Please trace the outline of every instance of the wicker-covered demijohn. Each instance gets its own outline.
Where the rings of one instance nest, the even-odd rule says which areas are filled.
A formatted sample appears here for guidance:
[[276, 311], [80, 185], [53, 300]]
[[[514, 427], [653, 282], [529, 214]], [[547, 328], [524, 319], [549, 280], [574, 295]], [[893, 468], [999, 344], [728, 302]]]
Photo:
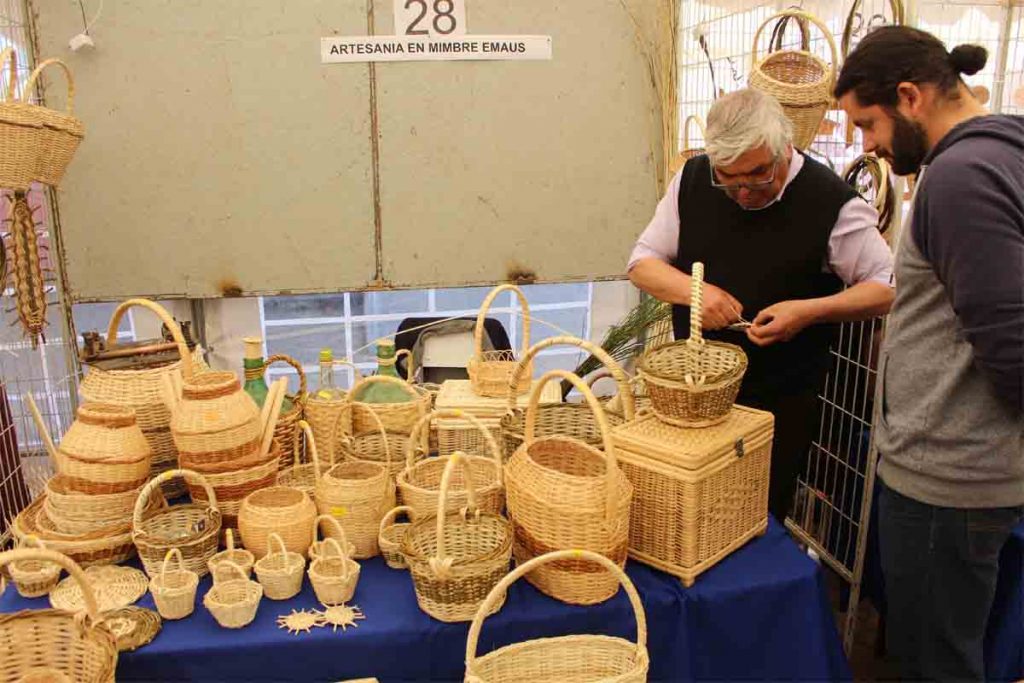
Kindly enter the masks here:
[[[480, 396], [498, 398], [503, 398], [507, 395], [509, 380], [518, 362], [515, 352], [511, 350], [484, 350], [485, 323], [488, 311], [497, 297], [503, 292], [510, 291], [516, 295], [522, 309], [522, 354], [526, 352], [530, 344], [530, 315], [528, 303], [522, 290], [513, 285], [505, 284], [494, 288], [485, 299], [480, 307], [474, 332], [475, 355], [468, 362], [467, 369], [473, 391]], [[515, 388], [516, 394], [524, 394], [529, 390], [532, 377], [532, 368], [524, 374]]]

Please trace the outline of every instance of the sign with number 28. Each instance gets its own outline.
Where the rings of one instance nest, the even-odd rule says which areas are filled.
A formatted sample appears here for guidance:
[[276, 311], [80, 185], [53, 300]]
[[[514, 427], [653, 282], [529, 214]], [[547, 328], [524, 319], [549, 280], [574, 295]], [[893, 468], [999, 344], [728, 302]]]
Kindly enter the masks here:
[[395, 34], [401, 36], [441, 36], [462, 35], [467, 32], [466, 21], [465, 0], [394, 0]]

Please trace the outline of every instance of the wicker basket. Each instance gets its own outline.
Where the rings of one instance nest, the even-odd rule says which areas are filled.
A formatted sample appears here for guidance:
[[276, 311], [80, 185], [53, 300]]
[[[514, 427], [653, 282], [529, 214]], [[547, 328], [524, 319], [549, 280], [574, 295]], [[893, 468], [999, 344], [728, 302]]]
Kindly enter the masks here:
[[[24, 559], [10, 562], [7, 567], [11, 579], [14, 583], [19, 594], [26, 598], [35, 598], [45, 596], [57, 585], [61, 572], [61, 565], [39, 559]], [[19, 542], [19, 547], [27, 549], [34, 548], [45, 549], [45, 545], [37, 536], [30, 536]]]
[[[343, 438], [351, 435], [353, 427], [352, 405], [346, 395], [333, 399], [320, 397], [313, 391], [308, 397], [305, 405], [304, 418], [309, 424], [320, 448], [320, 453], [332, 463], [339, 456]], [[359, 380], [361, 375], [357, 367], [348, 360], [334, 360], [333, 365], [344, 365], [352, 367], [355, 379]]]
[[142, 486], [134, 490], [109, 494], [92, 494], [82, 493], [72, 488], [67, 477], [59, 474], [47, 480], [45, 487], [46, 493], [43, 507], [48, 517], [64, 534], [83, 534], [114, 526], [129, 526], [135, 503]]
[[350, 462], [364, 462], [383, 465], [393, 479], [404, 467], [400, 454], [406, 450], [410, 441], [409, 430], [403, 433], [387, 432], [385, 422], [377, 413], [378, 408], [386, 411], [388, 404], [363, 404], [353, 403], [353, 415], [361, 414], [364, 422], [376, 423], [376, 432], [370, 433], [354, 434], [343, 439], [340, 451], [343, 460]]
[[[379, 528], [378, 539], [379, 547], [387, 565], [394, 569], [404, 569], [408, 567], [406, 560], [401, 551], [401, 543], [415, 519], [413, 508], [406, 506], [398, 506], [389, 511], [381, 521]], [[397, 517], [402, 514], [406, 515], [410, 521], [406, 522], [398, 522]]]
[[0, 53], [0, 89], [6, 94], [0, 102], [0, 187], [18, 191], [27, 190], [35, 178], [42, 134], [42, 122], [38, 115], [38, 108], [17, 99], [17, 52], [12, 48], [4, 48]]
[[226, 549], [216, 553], [205, 563], [211, 575], [215, 574], [218, 566], [226, 561], [238, 566], [249, 579], [256, 559], [253, 553], [248, 548], [235, 547], [234, 534], [231, 528], [226, 528], [224, 532]]
[[137, 490], [148, 481], [151, 465], [151, 449], [136, 421], [134, 410], [121, 406], [104, 404], [86, 403], [77, 410], [77, 417], [61, 440], [57, 453], [58, 469], [67, 479], [68, 484], [77, 491], [90, 494], [106, 494]]
[[181, 398], [174, 411], [171, 421], [171, 430], [182, 466], [194, 468], [247, 459], [258, 453], [261, 440], [260, 409], [249, 395], [243, 391], [239, 379], [233, 372], [211, 371], [194, 377], [184, 382]]
[[466, 420], [478, 430], [488, 447], [489, 456], [461, 455], [472, 460], [472, 467], [456, 471], [453, 475], [446, 498], [448, 502], [446, 512], [456, 512], [467, 504], [468, 492], [464, 475], [468, 472], [472, 473], [474, 491], [478, 508], [483, 512], [501, 514], [505, 504], [503, 477], [503, 461], [500, 450], [489, 429], [478, 419], [464, 411], [456, 410], [438, 410], [426, 416], [416, 425], [407, 452], [406, 468], [398, 475], [397, 483], [402, 503], [412, 508], [417, 517], [436, 514], [443, 476], [447, 468], [448, 460], [455, 454], [417, 460], [417, 456], [422, 456], [428, 447], [428, 435], [431, 422], [440, 418], [446, 418]]
[[[587, 404], [573, 403], [552, 403], [538, 405], [534, 411], [534, 433], [536, 437], [565, 436], [580, 440], [600, 450], [603, 442], [601, 432], [593, 413]], [[635, 409], [628, 376], [617, 362], [601, 348], [585, 340], [569, 336], [547, 338], [531, 347], [525, 355], [511, 381], [517, 384], [518, 372], [524, 372], [534, 357], [546, 348], [561, 345], [575, 346], [591, 354], [601, 361], [619, 386], [619, 395], [625, 397], [622, 407], [623, 416], [615, 415], [606, 412], [605, 416], [612, 427], [635, 418]], [[501, 433], [504, 456], [510, 458], [524, 441], [526, 410], [518, 408], [514, 394], [510, 394], [507, 413], [501, 420]]]
[[[406, 533], [402, 541], [401, 550], [408, 564], [420, 609], [436, 619], [446, 622], [470, 621], [484, 599], [508, 570], [512, 552], [513, 531], [508, 520], [497, 514], [482, 511], [476, 504], [471, 458], [456, 452], [447, 458], [434, 515], [418, 519]], [[464, 470], [466, 506], [458, 512], [448, 512], [447, 498], [456, 467]], [[499, 610], [503, 600], [492, 607]]]
[[[690, 159], [705, 153], [705, 149], [703, 145], [707, 138], [706, 130], [704, 122], [698, 115], [689, 115], [685, 120], [682, 127], [683, 140], [681, 151], [674, 157], [669, 166], [668, 178], [669, 182], [675, 175], [685, 164]], [[691, 140], [690, 135], [690, 125], [692, 124], [698, 128], [700, 134], [701, 146], [695, 146]]]
[[118, 653], [114, 635], [100, 625], [101, 617], [93, 589], [83, 572], [72, 560], [52, 550], [36, 549], [17, 549], [0, 554], [0, 568], [15, 562], [46, 561], [63, 567], [80, 586], [86, 606], [84, 615], [56, 609], [26, 610], [0, 615], [0, 681], [29, 681], [44, 669], [51, 675], [40, 680], [82, 683], [113, 683]]
[[[533, 432], [539, 392], [536, 388], [528, 409], [524, 443], [506, 465], [507, 506], [515, 529], [514, 555], [518, 564], [556, 549], [581, 548], [604, 554], [621, 566], [626, 562], [632, 487], [618, 466], [607, 420], [596, 398], [580, 378], [561, 369], [545, 373], [541, 383], [562, 379], [570, 381], [590, 406], [603, 436], [603, 451], [573, 438], [554, 436], [536, 439]], [[618, 583], [609, 575], [595, 571], [588, 562], [566, 560], [543, 566], [527, 575], [527, 579], [544, 593], [570, 604], [592, 604], [602, 602], [615, 593]]]
[[347, 545], [343, 535], [341, 543], [330, 537], [324, 541], [323, 549], [317, 558], [312, 561], [308, 570], [308, 574], [318, 600], [325, 605], [334, 605], [346, 603], [353, 597], [360, 573], [360, 565], [344, 552], [342, 548]]
[[302, 449], [302, 432], [298, 424], [303, 418], [305, 405], [308, 397], [308, 388], [306, 375], [300, 362], [285, 354], [276, 354], [267, 358], [264, 364], [264, 369], [269, 367], [272, 363], [281, 362], [290, 365], [296, 372], [299, 382], [299, 390], [297, 394], [287, 396], [292, 401], [292, 408], [286, 413], [282, 413], [279, 417], [274, 432], [274, 436], [282, 446], [279, 468], [284, 470], [299, 460]]
[[[528, 303], [524, 294], [517, 286], [506, 284], [494, 288], [485, 299], [480, 307], [474, 332], [475, 354], [468, 362], [467, 369], [473, 391], [480, 396], [496, 398], [504, 398], [509, 392], [509, 380], [517, 364], [517, 358], [513, 350], [484, 350], [485, 321], [490, 308], [498, 295], [506, 291], [514, 292], [518, 298], [522, 309], [522, 353], [526, 352], [530, 344], [530, 313]], [[532, 366], [520, 378], [519, 384], [515, 388], [515, 394], [524, 394], [529, 391], [532, 374]]]
[[46, 543], [48, 549], [63, 554], [83, 567], [123, 562], [135, 556], [135, 547], [132, 542], [130, 522], [103, 527], [84, 533], [72, 533], [62, 532], [47, 515], [45, 510], [46, 498], [44, 494], [32, 502], [16, 516], [11, 528], [15, 540], [21, 541], [30, 536], [36, 536]]
[[239, 529], [243, 544], [259, 559], [269, 552], [269, 537], [272, 533], [278, 535], [289, 552], [305, 553], [311, 542], [313, 521], [317, 515], [316, 505], [307, 493], [299, 489], [282, 486], [274, 486], [249, 494], [242, 502], [239, 514]]
[[[348, 393], [348, 399], [352, 406], [352, 435], [377, 434], [381, 424], [386, 432], [398, 434], [409, 434], [418, 420], [430, 410], [431, 396], [427, 391], [418, 389], [413, 385], [393, 377], [376, 375], [358, 379]], [[391, 384], [400, 387], [410, 395], [410, 401], [396, 403], [364, 403], [357, 400], [360, 392], [368, 386], [375, 383]]]
[[23, 101], [27, 100], [36, 89], [36, 82], [43, 71], [53, 65], [59, 66], [64, 72], [67, 83], [67, 112], [61, 112], [41, 106], [34, 107], [42, 125], [39, 137], [40, 146], [36, 159], [34, 179], [54, 187], [60, 184], [66, 170], [84, 136], [84, 127], [81, 121], [73, 115], [73, 105], [75, 89], [72, 73], [65, 63], [57, 59], [47, 59], [38, 65], [29, 77], [24, 88]]
[[[181, 551], [185, 567], [195, 572], [201, 577], [207, 574], [207, 561], [216, 553], [221, 526], [221, 516], [214, 491], [200, 474], [189, 470], [171, 470], [161, 474], [149, 482], [140, 494], [135, 506], [131, 535], [147, 573], [152, 578], [162, 567], [162, 562], [169, 550], [176, 547]], [[154, 511], [146, 511], [149, 498], [157, 487], [168, 479], [178, 476], [198, 481], [205, 487], [207, 503], [193, 503], [173, 506]]]
[[[211, 468], [192, 468], [204, 476], [216, 493], [218, 504], [222, 514], [224, 526], [235, 528], [242, 502], [249, 494], [274, 485], [278, 477], [277, 461], [280, 456], [280, 445], [276, 440], [272, 440], [270, 450], [264, 455], [256, 454], [250, 458], [222, 465], [231, 468], [218, 471], [210, 471]], [[206, 500], [204, 488], [194, 483], [189, 483], [189, 490], [194, 500], [201, 501]]]
[[769, 477], [774, 417], [765, 412], [736, 405], [725, 422], [709, 428], [687, 429], [664, 424], [654, 416], [648, 416], [613, 430], [612, 439], [615, 443], [620, 466], [634, 486], [634, 498], [631, 513], [629, 552], [632, 558], [679, 577], [688, 587], [701, 574], [767, 528]]
[[305, 558], [302, 554], [288, 550], [278, 533], [270, 533], [269, 538], [270, 552], [255, 563], [255, 572], [258, 580], [263, 587], [265, 597], [274, 600], [285, 600], [293, 597], [300, 592], [305, 568]]
[[740, 346], [703, 340], [702, 331], [702, 308], [703, 264], [696, 262], [693, 266], [690, 317], [690, 335], [688, 339], [659, 346], [645, 353], [640, 360], [639, 369], [645, 382], [653, 410], [662, 421], [681, 427], [699, 427], [710, 426], [724, 421], [736, 399], [747, 367], [747, 356]]
[[[150, 579], [149, 588], [160, 616], [169, 620], [175, 620], [187, 617], [194, 611], [195, 600], [199, 578], [197, 574], [184, 566], [180, 550], [173, 548], [167, 552], [159, 573]], [[170, 564], [173, 559], [176, 563], [176, 568], [171, 569]]]
[[[319, 470], [319, 461], [318, 446], [310, 424], [305, 420], [300, 420], [298, 426], [303, 435], [304, 451], [308, 457], [308, 462], [301, 462], [301, 458], [296, 459], [291, 467], [280, 472], [278, 476], [278, 485], [291, 487], [305, 492], [311, 499], [315, 499], [316, 482]], [[334, 466], [332, 461], [329, 466]]]
[[213, 585], [203, 598], [204, 605], [221, 627], [235, 629], [245, 627], [254, 620], [264, 589], [258, 582], [250, 580], [238, 566], [227, 561], [218, 566], [218, 572], [213, 575]]
[[[178, 347], [181, 360], [191, 358], [191, 362], [175, 361], [166, 365], [142, 369], [128, 369], [108, 370], [92, 366], [82, 380], [79, 391], [85, 401], [119, 405], [133, 409], [136, 414], [136, 420], [151, 448], [151, 474], [155, 475], [178, 466], [178, 453], [170, 432], [171, 409], [165, 402], [164, 378], [180, 373], [187, 378], [205, 368], [199, 347], [190, 355], [179, 326], [162, 306], [146, 299], [129, 299], [118, 306], [113, 313], [107, 332], [107, 347], [116, 348], [117, 330], [124, 315], [132, 308], [140, 307], [154, 312], [170, 331]], [[184, 484], [176, 479], [163, 489], [169, 499], [185, 494]]]
[[[537, 557], [517, 567], [500, 581], [489, 594], [474, 617], [468, 633], [466, 649], [466, 680], [475, 683], [560, 683], [567, 682], [644, 683], [647, 679], [649, 664], [646, 617], [642, 603], [634, 585], [622, 569], [602, 555], [584, 550], [564, 550]], [[588, 561], [591, 567], [609, 572], [624, 589], [631, 605], [637, 625], [636, 644], [622, 638], [600, 635], [576, 635], [535, 639], [503, 647], [482, 656], [476, 655], [483, 621], [504, 598], [509, 586], [523, 576], [550, 562]]]
[[[336, 517], [326, 514], [321, 514], [314, 521], [312, 531], [313, 539], [306, 554], [310, 560], [316, 559], [322, 554], [326, 539], [332, 538], [339, 542], [344, 544], [343, 548], [346, 555], [353, 556], [356, 550], [354, 544], [348, 541], [345, 531]], [[324, 540], [320, 540], [320, 529], [326, 525], [330, 531], [324, 535]]]
[[[812, 15], [799, 10], [787, 10], [771, 17], [762, 23], [755, 34], [752, 51], [749, 85], [774, 97], [780, 104], [793, 125], [793, 146], [802, 151], [808, 148], [817, 134], [826, 113], [832, 104], [832, 95], [839, 59], [836, 45], [831, 32], [821, 21]], [[764, 29], [778, 19], [790, 16], [802, 21], [814, 23], [824, 35], [831, 51], [831, 64], [827, 64], [819, 57], [805, 50], [788, 50], [772, 52], [759, 58], [758, 44]]]

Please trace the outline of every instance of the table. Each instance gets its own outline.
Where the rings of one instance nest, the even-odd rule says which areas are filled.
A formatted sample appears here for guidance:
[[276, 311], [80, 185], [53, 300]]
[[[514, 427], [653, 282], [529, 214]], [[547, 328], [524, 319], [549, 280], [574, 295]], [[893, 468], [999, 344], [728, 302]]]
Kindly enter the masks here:
[[[850, 680], [850, 675], [829, 604], [820, 567], [802, 553], [774, 519], [765, 533], [701, 576], [689, 590], [671, 576], [631, 561], [626, 570], [643, 598], [649, 626], [650, 680]], [[362, 573], [353, 603], [363, 609], [366, 619], [347, 631], [318, 628], [307, 634], [292, 635], [276, 627], [276, 618], [298, 608], [319, 607], [307, 580], [300, 596], [284, 602], [262, 601], [255, 622], [242, 630], [220, 629], [199, 601], [209, 586], [209, 576], [200, 583], [196, 611], [186, 620], [167, 623], [152, 644], [119, 658], [118, 680], [286, 681], [334, 680], [375, 676], [382, 681], [462, 680], [467, 624], [447, 624], [433, 620], [417, 608], [409, 572], [389, 569], [379, 557], [362, 563]], [[605, 633], [633, 639], [636, 627], [624, 593], [596, 607], [568, 606], [542, 595], [523, 580], [512, 586], [505, 608], [485, 622], [480, 647], [488, 649], [532, 638], [577, 633]], [[0, 611], [47, 606], [46, 599], [24, 600], [11, 588], [0, 600]], [[138, 604], [153, 607], [148, 593]]]

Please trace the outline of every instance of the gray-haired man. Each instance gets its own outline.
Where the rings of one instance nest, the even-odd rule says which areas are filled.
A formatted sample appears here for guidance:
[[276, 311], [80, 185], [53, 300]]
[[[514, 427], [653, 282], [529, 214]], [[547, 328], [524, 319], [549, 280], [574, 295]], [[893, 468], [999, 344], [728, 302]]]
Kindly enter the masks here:
[[[776, 100], [756, 90], [745, 89], [719, 98], [709, 111], [705, 154], [689, 160], [672, 181], [653, 218], [637, 242], [628, 265], [631, 282], [656, 298], [672, 304], [676, 338], [687, 335], [690, 291], [688, 271], [694, 260], [707, 264], [703, 319], [708, 337], [741, 345], [750, 358], [739, 402], [774, 412], [776, 420], [768, 510], [781, 522], [789, 511], [797, 479], [814, 435], [817, 396], [829, 364], [828, 349], [836, 323], [885, 315], [893, 301], [891, 252], [877, 230], [878, 214], [831, 170], [792, 149], [792, 127]], [[727, 328], [742, 315], [754, 322], [745, 332]]]

